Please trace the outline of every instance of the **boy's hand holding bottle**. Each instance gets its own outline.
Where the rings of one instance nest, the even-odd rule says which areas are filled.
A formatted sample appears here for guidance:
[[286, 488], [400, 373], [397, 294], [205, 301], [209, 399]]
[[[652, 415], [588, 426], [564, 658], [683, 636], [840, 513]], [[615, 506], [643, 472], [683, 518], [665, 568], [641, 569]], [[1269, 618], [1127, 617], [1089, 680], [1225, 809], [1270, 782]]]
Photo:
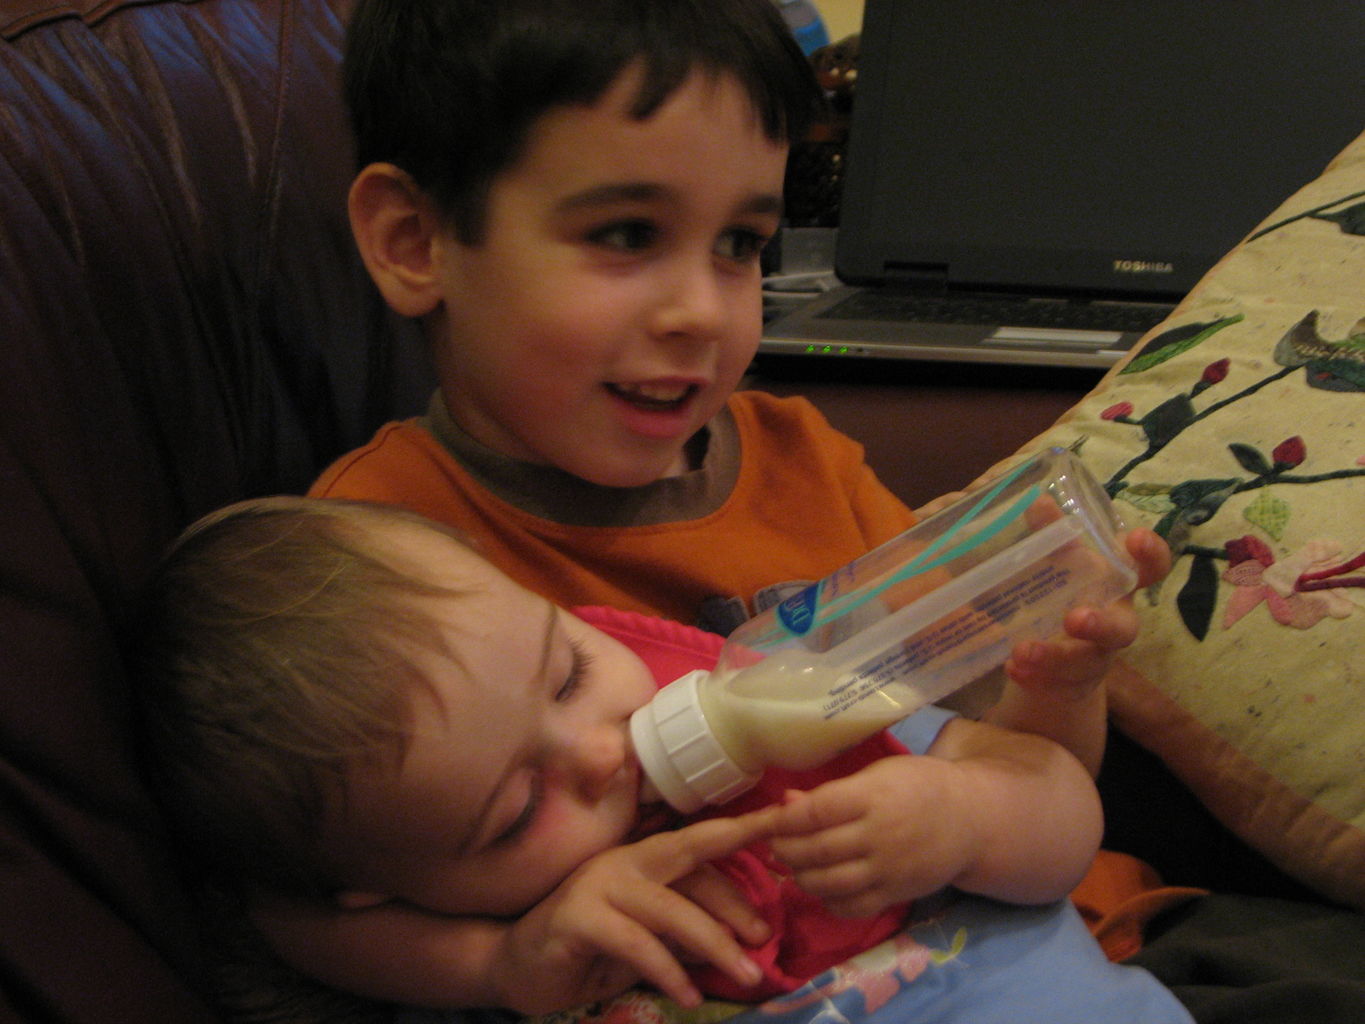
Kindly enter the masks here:
[[[1136, 639], [1140, 623], [1131, 593], [1103, 606], [1074, 608], [1067, 613], [1063, 623], [1064, 633], [1046, 640], [1032, 640], [1016, 645], [1004, 667], [1007, 682], [997, 703], [984, 715], [985, 720], [1001, 726], [1049, 737], [1075, 754], [1092, 774], [1098, 773], [1104, 747], [1107, 700], [1102, 684], [1118, 653]], [[1171, 568], [1170, 550], [1164, 541], [1149, 529], [1132, 529], [1119, 536], [1136, 569], [1138, 590], [1162, 580]]]

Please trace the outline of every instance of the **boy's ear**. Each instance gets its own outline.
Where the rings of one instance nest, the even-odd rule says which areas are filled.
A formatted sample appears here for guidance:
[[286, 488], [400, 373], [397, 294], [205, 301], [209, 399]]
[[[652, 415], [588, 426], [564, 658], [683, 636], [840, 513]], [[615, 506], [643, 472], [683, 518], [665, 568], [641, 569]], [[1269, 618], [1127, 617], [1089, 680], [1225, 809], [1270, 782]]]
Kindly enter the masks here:
[[441, 224], [433, 204], [406, 172], [392, 164], [376, 163], [363, 168], [351, 185], [347, 202], [351, 228], [365, 266], [389, 305], [401, 315], [417, 318], [433, 311], [441, 300], [436, 262], [437, 236]]

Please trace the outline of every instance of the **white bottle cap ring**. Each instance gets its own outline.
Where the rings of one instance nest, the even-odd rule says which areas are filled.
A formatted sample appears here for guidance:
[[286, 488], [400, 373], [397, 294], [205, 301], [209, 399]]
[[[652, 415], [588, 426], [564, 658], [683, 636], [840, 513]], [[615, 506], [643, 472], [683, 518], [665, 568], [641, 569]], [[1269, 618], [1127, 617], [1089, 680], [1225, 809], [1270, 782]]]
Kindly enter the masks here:
[[700, 703], [698, 683], [710, 675], [705, 670], [688, 673], [659, 690], [651, 702], [635, 711], [629, 724], [636, 755], [649, 782], [673, 808], [684, 814], [693, 813], [706, 804], [722, 804], [752, 787], [762, 774], [748, 772], [730, 758], [716, 739], [707, 722]]

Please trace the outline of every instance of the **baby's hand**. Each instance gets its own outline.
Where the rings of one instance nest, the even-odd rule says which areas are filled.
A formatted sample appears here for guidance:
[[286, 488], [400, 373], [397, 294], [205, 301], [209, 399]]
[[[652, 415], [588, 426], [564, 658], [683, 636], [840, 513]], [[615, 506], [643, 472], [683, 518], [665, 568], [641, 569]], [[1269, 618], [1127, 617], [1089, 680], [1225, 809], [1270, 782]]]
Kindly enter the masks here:
[[821, 899], [831, 911], [848, 916], [867, 916], [895, 904], [927, 896], [949, 885], [995, 899], [1024, 904], [1051, 902], [1071, 892], [1091, 863], [1104, 825], [1096, 787], [1080, 763], [1049, 740], [956, 717], [945, 724], [925, 756], [888, 756], [851, 775], [824, 784], [807, 793], [789, 793], [769, 841], [774, 854], [791, 868], [797, 885]]
[[644, 979], [686, 1008], [702, 1002], [679, 958], [710, 963], [744, 985], [755, 984], [761, 976], [730, 930], [760, 941], [766, 927], [706, 865], [768, 835], [777, 810], [770, 808], [739, 817], [707, 820], [603, 852], [583, 864], [548, 897], [508, 928], [499, 960], [502, 977], [500, 1004], [523, 1013], [541, 1014], [607, 998]]
[[972, 838], [961, 825], [964, 816], [948, 811], [954, 765], [932, 757], [890, 757], [877, 761], [855, 774], [823, 784], [810, 792], [788, 791], [769, 844], [774, 854], [792, 869], [795, 883], [824, 902], [832, 912], [849, 917], [871, 916], [891, 905], [928, 895], [953, 882], [969, 865], [974, 855]]
[[[1065, 635], [1045, 641], [1027, 641], [1016, 646], [1005, 666], [1006, 672], [1015, 683], [1039, 696], [1069, 700], [1084, 699], [1102, 680], [1118, 651], [1132, 643], [1138, 632], [1138, 617], [1130, 595], [1101, 608], [1077, 607], [1068, 613], [1064, 622]], [[1124, 536], [1125, 547], [1137, 565], [1139, 590], [1158, 581], [1169, 572], [1171, 562], [1169, 548], [1159, 536], [1147, 529], [1134, 529]]]

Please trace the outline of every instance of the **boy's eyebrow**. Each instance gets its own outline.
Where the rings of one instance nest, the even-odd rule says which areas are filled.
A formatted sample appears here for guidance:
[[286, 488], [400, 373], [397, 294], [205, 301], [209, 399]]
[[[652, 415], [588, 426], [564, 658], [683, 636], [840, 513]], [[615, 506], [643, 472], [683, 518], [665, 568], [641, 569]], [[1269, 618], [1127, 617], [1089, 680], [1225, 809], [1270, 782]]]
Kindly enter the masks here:
[[764, 193], [759, 193], [752, 196], [741, 208], [742, 212], [763, 215], [772, 214], [780, 216], [784, 210], [784, 200], [782, 194]]
[[611, 183], [591, 187], [565, 197], [556, 204], [556, 210], [566, 213], [581, 209], [609, 205], [621, 202], [642, 201], [654, 200], [665, 194], [666, 190], [662, 186], [646, 183]]
[[[565, 197], [555, 204], [555, 211], [564, 213], [627, 202], [646, 202], [668, 197], [672, 191], [663, 185], [646, 182], [607, 183], [591, 187]], [[739, 212], [757, 214], [781, 214], [783, 210], [783, 198], [781, 194], [767, 193], [756, 193], [741, 204]]]

